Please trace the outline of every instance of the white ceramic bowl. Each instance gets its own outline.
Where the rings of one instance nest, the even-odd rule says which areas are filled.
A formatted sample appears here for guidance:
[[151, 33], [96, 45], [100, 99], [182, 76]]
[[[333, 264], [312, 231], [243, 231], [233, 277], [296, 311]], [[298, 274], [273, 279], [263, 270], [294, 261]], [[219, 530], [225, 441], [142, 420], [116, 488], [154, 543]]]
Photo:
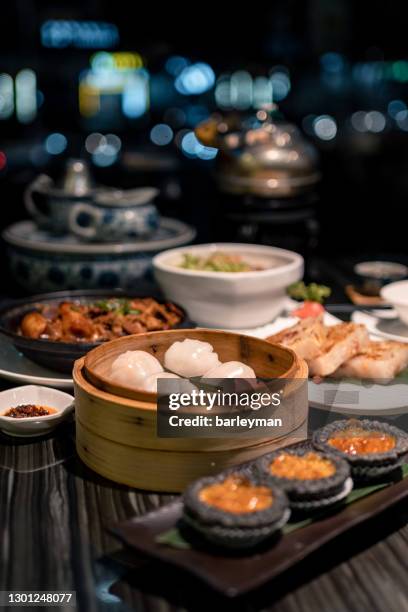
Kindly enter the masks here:
[[403, 280], [386, 285], [381, 289], [380, 294], [383, 299], [394, 307], [402, 321], [408, 326], [408, 280]]
[[[154, 271], [156, 279], [167, 298], [179, 304], [185, 308], [190, 318], [199, 325], [232, 329], [254, 327], [268, 323], [281, 312], [285, 302], [285, 289], [292, 283], [301, 279], [303, 275], [303, 258], [295, 252], [273, 247], [250, 244], [232, 243], [218, 243], [191, 246], [172, 249], [155, 256], [153, 260]], [[210, 254], [215, 251], [238, 254], [249, 263], [264, 265], [265, 269], [258, 271], [231, 273], [189, 270], [178, 267], [182, 260], [183, 254], [188, 253], [201, 256]]]
[[[0, 393], [0, 430], [11, 436], [15, 436], [30, 437], [42, 435], [52, 430], [62, 421], [63, 421], [74, 408], [74, 397], [67, 393], [47, 387], [32, 385], [27, 385], [6, 390]], [[23, 404], [31, 404], [47, 406], [56, 410], [56, 412], [47, 416], [16, 418], [3, 416], [11, 408]]]

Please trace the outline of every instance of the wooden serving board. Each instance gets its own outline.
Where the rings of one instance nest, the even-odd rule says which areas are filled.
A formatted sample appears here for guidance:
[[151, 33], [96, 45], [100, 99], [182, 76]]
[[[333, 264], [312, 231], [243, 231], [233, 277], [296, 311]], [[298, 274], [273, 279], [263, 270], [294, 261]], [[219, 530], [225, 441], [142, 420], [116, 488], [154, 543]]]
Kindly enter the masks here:
[[379, 514], [408, 497], [408, 477], [375, 492], [303, 527], [285, 534], [266, 550], [238, 556], [230, 556], [222, 552], [193, 548], [177, 548], [159, 543], [157, 537], [169, 530], [175, 528], [182, 514], [182, 502], [178, 500], [144, 516], [129, 520], [112, 526], [110, 530], [126, 544], [143, 555], [171, 565], [196, 576], [209, 586], [229, 597], [235, 597], [257, 588], [278, 576], [330, 541]]

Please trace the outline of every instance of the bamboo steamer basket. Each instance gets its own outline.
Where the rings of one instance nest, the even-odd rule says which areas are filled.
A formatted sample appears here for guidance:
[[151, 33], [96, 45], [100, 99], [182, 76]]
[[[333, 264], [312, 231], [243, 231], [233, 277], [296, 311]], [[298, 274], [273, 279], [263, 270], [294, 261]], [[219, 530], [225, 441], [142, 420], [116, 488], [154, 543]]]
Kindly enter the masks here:
[[166, 450], [157, 450], [127, 446], [99, 436], [84, 426], [77, 420], [76, 430], [78, 455], [87, 466], [102, 476], [119, 483], [145, 490], [163, 492], [182, 492], [190, 482], [205, 475], [215, 474], [225, 469], [257, 458], [280, 447], [307, 438], [307, 425], [306, 420], [291, 436], [260, 443], [239, 449], [215, 451], [196, 452], [192, 451], [185, 452]]
[[101, 345], [76, 362], [73, 373], [75, 392], [77, 431], [77, 450], [80, 457], [89, 467], [103, 476], [120, 483], [143, 489], [161, 491], [181, 491], [191, 480], [250, 460], [275, 448], [306, 437], [302, 427], [307, 419], [308, 409], [307, 401], [301, 400], [290, 414], [285, 416], [285, 426], [284, 435], [270, 439], [233, 437], [227, 438], [160, 438], [156, 435], [157, 395], [115, 385], [109, 378], [111, 364], [118, 355], [127, 350], [147, 350], [162, 361], [165, 350], [175, 341], [188, 337], [210, 342], [222, 361], [236, 360], [243, 361], [252, 367], [260, 377], [307, 379], [307, 365], [290, 350], [259, 339], [226, 332], [196, 329], [149, 333], [126, 337]]
[[151, 353], [163, 364], [165, 351], [174, 343], [188, 338], [210, 343], [222, 362], [231, 361], [241, 361], [252, 367], [259, 377], [270, 378], [299, 378], [300, 360], [292, 350], [280, 345], [273, 344], [261, 339], [234, 333], [217, 330], [197, 329], [170, 330], [162, 332], [153, 332], [124, 337], [102, 344], [89, 352], [85, 357], [84, 365], [87, 378], [95, 386], [100, 389], [119, 396], [150, 403], [156, 407], [157, 394], [134, 389], [124, 385], [117, 384], [110, 379], [111, 366], [115, 359], [122, 353], [128, 350], [142, 350]]

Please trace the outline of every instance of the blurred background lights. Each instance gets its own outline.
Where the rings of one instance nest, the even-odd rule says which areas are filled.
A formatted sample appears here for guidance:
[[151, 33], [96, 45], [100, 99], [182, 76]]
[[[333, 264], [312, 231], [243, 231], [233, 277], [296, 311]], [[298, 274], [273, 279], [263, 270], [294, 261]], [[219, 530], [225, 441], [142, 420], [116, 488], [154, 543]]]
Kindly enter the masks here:
[[67, 145], [67, 141], [66, 137], [62, 134], [57, 132], [51, 134], [46, 138], [45, 143], [45, 148], [47, 152], [52, 155], [58, 155], [62, 153], [66, 149]]
[[272, 74], [270, 78], [272, 88], [273, 100], [278, 102], [284, 99], [288, 94], [290, 90], [291, 85], [289, 76], [284, 72], [277, 71]]
[[361, 132], [365, 132], [367, 128], [366, 127], [366, 121], [365, 123], [366, 113], [363, 111], [357, 111], [352, 114], [351, 119], [351, 123], [353, 128], [357, 131]]
[[47, 20], [41, 27], [41, 41], [43, 46], [54, 48], [65, 48], [71, 46], [79, 48], [111, 48], [118, 44], [119, 40], [119, 32], [115, 24], [99, 21], [73, 20]]
[[14, 90], [13, 79], [9, 74], [3, 73], [0, 76], [0, 119], [7, 119], [13, 115], [14, 109]]
[[404, 101], [396, 99], [398, 100], [393, 100], [389, 102], [387, 109], [388, 113], [392, 118], [396, 118], [397, 114], [401, 111], [406, 110], [407, 107]]
[[149, 89], [148, 76], [146, 72], [140, 70], [129, 76], [124, 85], [122, 97], [122, 111], [125, 116], [129, 118], [137, 118], [143, 115], [146, 111], [148, 107], [149, 95]]
[[150, 134], [150, 138], [153, 143], [159, 146], [164, 146], [168, 144], [172, 141], [173, 135], [173, 131], [169, 125], [165, 124], [157, 124], [151, 129]]
[[101, 143], [106, 144], [106, 140], [104, 136], [101, 134], [96, 132], [89, 135], [88, 135], [85, 141], [85, 147], [87, 151], [91, 154], [95, 152], [100, 145]]
[[106, 134], [105, 138], [106, 140], [106, 144], [110, 147], [117, 153], [120, 151], [122, 144], [121, 139], [115, 134]]
[[365, 119], [365, 123], [367, 130], [374, 133], [378, 133], [384, 130], [386, 125], [386, 121], [385, 117], [380, 111], [373, 110], [366, 113]]
[[7, 163], [7, 159], [6, 154], [2, 151], [0, 151], [0, 171], [4, 169], [6, 167]]
[[397, 124], [400, 129], [404, 131], [408, 131], [408, 110], [404, 109], [406, 110], [401, 110], [396, 114], [395, 119]]
[[181, 148], [184, 154], [188, 157], [193, 158], [197, 157], [203, 160], [210, 160], [215, 158], [218, 152], [218, 149], [211, 147], [207, 147], [201, 144], [195, 135], [193, 131], [187, 131], [183, 136], [181, 140]]
[[230, 104], [237, 109], [244, 110], [251, 107], [253, 98], [253, 83], [252, 78], [249, 72], [242, 70], [240, 70], [233, 73], [230, 80]]
[[31, 122], [35, 119], [37, 112], [36, 76], [33, 70], [29, 69], [23, 69], [18, 72], [15, 79], [15, 108], [18, 121], [25, 124]]
[[173, 76], [176, 76], [180, 74], [184, 68], [188, 66], [190, 62], [184, 57], [180, 56], [172, 56], [167, 59], [165, 64], [165, 68], [168, 73]]
[[95, 132], [88, 135], [85, 141], [85, 148], [92, 156], [92, 160], [95, 165], [102, 167], [106, 167], [111, 165], [116, 161], [122, 145], [121, 139], [115, 134], [107, 134], [105, 135]]
[[253, 86], [253, 107], [256, 109], [262, 108], [266, 104], [270, 104], [273, 100], [272, 84], [271, 79], [261, 76], [259, 76], [254, 79]]
[[215, 75], [213, 69], [207, 64], [201, 62], [185, 67], [177, 77], [175, 81], [175, 87], [177, 91], [183, 95], [198, 95], [203, 93], [212, 88], [215, 82]]
[[344, 59], [342, 55], [338, 53], [334, 52], [327, 52], [321, 56], [320, 61], [321, 66], [323, 70], [329, 73], [337, 73], [341, 72], [344, 67]]
[[92, 156], [92, 160], [95, 165], [101, 167], [107, 167], [111, 165], [115, 162], [117, 158], [117, 154], [112, 146], [106, 145], [102, 148], [98, 148], [96, 152]]
[[337, 126], [336, 122], [332, 116], [326, 115], [322, 115], [315, 118], [313, 122], [313, 128], [316, 136], [322, 140], [328, 141], [334, 139], [337, 133]]
[[181, 147], [183, 152], [188, 156], [195, 157], [200, 146], [202, 146], [195, 135], [193, 131], [188, 131], [183, 137], [181, 143]]

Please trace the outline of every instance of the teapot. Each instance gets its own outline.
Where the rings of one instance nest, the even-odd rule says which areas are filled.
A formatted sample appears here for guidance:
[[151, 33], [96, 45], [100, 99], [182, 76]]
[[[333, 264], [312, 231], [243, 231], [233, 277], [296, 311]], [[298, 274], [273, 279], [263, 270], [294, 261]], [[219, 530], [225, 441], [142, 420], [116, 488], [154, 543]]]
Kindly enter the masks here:
[[312, 188], [320, 179], [317, 151], [313, 145], [305, 140], [296, 126], [284, 120], [278, 113], [276, 105], [266, 105], [255, 114], [243, 119], [236, 113], [225, 117], [215, 115], [197, 126], [195, 130], [196, 136], [203, 145], [219, 148], [217, 159], [217, 178], [220, 189], [228, 194], [249, 195], [264, 198], [288, 198], [297, 196]]

